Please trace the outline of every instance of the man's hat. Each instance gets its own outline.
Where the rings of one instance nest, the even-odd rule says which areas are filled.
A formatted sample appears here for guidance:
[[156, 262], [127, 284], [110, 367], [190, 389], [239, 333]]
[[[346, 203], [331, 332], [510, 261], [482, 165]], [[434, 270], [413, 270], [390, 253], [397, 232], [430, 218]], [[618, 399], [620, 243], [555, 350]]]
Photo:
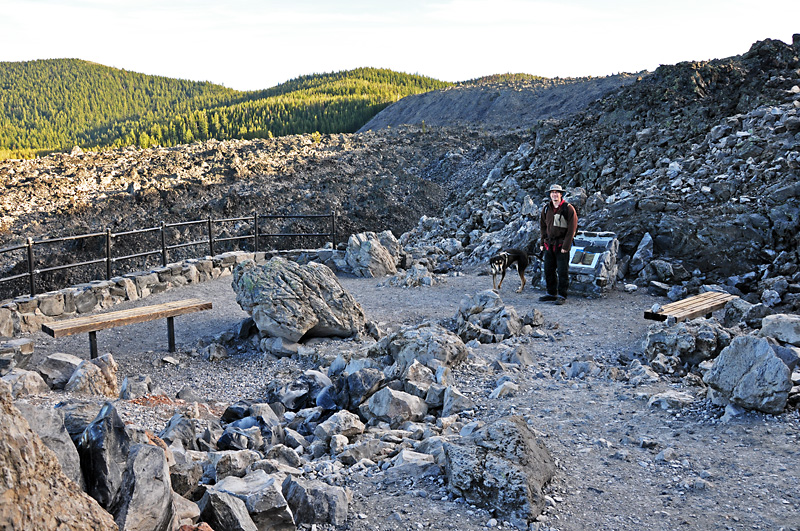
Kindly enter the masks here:
[[563, 196], [565, 193], [565, 191], [560, 185], [556, 184], [552, 184], [548, 191], [548, 195], [551, 192], [555, 191], [560, 192]]

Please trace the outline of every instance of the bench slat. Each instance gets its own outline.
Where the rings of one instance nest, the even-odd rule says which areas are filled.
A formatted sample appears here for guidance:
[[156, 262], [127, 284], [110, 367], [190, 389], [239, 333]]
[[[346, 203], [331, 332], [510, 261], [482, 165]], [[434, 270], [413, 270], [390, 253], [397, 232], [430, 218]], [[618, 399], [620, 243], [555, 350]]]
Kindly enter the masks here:
[[49, 323], [42, 324], [42, 330], [53, 337], [57, 338], [80, 333], [97, 331], [125, 325], [143, 322], [211, 309], [212, 302], [194, 298], [160, 304], [134, 308], [70, 319]]
[[683, 309], [677, 312], [670, 312], [670, 315], [674, 315], [677, 321], [685, 320], [689, 320], [693, 318], [711, 313], [722, 308], [727, 304], [727, 300], [725, 300], [699, 306]]
[[664, 321], [671, 317], [675, 317], [677, 322], [688, 320], [711, 313], [724, 307], [729, 301], [738, 297], [728, 293], [709, 291], [672, 303], [664, 305], [658, 312], [644, 311], [644, 318], [652, 320]]
[[662, 307], [662, 312], [670, 312], [686, 308], [696, 307], [703, 304], [712, 304], [717, 301], [722, 300], [728, 300], [734, 296], [727, 293], [709, 291], [672, 303], [667, 304]]

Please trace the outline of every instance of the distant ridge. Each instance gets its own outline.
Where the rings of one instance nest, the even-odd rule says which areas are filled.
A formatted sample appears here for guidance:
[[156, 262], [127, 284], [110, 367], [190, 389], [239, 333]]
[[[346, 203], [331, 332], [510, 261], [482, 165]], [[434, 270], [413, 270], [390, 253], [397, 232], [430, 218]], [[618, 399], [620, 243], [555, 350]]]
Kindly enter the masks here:
[[645, 73], [633, 74], [621, 74], [599, 78], [545, 78], [523, 74], [509, 74], [484, 77], [439, 90], [407, 97], [387, 107], [361, 128], [359, 132], [403, 125], [424, 124], [431, 126], [455, 126], [469, 124], [491, 128], [508, 128], [515, 129], [531, 127], [541, 120], [552, 118], [563, 118], [583, 109], [591, 103], [624, 86], [632, 83]]

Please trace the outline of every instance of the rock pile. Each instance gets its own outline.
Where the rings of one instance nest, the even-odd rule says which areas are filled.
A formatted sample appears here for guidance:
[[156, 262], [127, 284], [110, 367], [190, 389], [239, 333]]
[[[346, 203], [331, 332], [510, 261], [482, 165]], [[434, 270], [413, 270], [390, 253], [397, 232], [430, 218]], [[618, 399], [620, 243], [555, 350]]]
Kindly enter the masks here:
[[[8, 192], [3, 198], [2, 223], [8, 230], [4, 243], [18, 243], [23, 235], [39, 236], [52, 218], [69, 234], [110, 228], [114, 231], [157, 224], [156, 211], [168, 221], [252, 214], [261, 208], [266, 189], [279, 211], [296, 214], [332, 210], [340, 212], [339, 232], [347, 235], [390, 229], [396, 234], [410, 233], [401, 240], [403, 252], [429, 257], [429, 271], [446, 262], [449, 268], [481, 264], [500, 247], [516, 247], [533, 251], [538, 237], [538, 213], [546, 188], [555, 181], [567, 187], [581, 217], [581, 230], [616, 233], [620, 246], [617, 276], [635, 278], [637, 284], [674, 292], [673, 297], [694, 293], [703, 282], [711, 279], [751, 301], [790, 312], [798, 306], [798, 187], [800, 80], [797, 59], [800, 37], [791, 45], [768, 39], [757, 43], [744, 55], [718, 60], [661, 66], [657, 71], [622, 83], [593, 104], [566, 105], [573, 114], [537, 122], [528, 132], [507, 135], [458, 129], [409, 127], [323, 137], [318, 143], [306, 136], [254, 141], [209, 142], [176, 148], [56, 155], [35, 161], [0, 162], [0, 182]], [[655, 266], [632, 260], [643, 240], [651, 241]], [[235, 236], [248, 224], [240, 223], [219, 236]], [[504, 109], [505, 120], [513, 127], [514, 110]], [[463, 108], [470, 108], [470, 91], [463, 90]], [[497, 86], [497, 92], [522, 90], [526, 87]], [[458, 92], [451, 90], [439, 94], [443, 100]]]
[[[55, 410], [27, 407], [24, 412], [41, 438], [55, 451], [64, 470], [125, 530], [170, 530], [202, 520], [220, 529], [294, 529], [301, 524], [345, 525], [351, 496], [340, 475], [380, 470], [412, 475], [440, 476], [451, 495], [480, 505], [522, 527], [537, 517], [544, 507], [542, 489], [551, 479], [555, 470], [552, 458], [524, 421], [511, 416], [489, 425], [472, 421], [476, 405], [452, 382], [452, 371], [470, 355], [460, 336], [433, 322], [403, 328], [334, 359], [319, 358], [323, 364], [291, 380], [274, 379], [261, 398], [230, 404], [219, 418], [194, 405], [176, 413], [157, 435], [122, 422], [114, 404], [76, 398], [62, 403]], [[347, 336], [365, 329], [363, 311], [323, 264], [300, 265], [278, 257], [259, 265], [246, 259], [235, 268], [232, 283], [241, 306], [253, 314], [252, 325], [236, 327], [242, 331], [260, 329], [290, 341], [303, 339], [312, 330]], [[65, 354], [52, 354], [34, 372], [13, 368], [2, 379], [13, 395], [41, 395], [61, 386], [75, 396], [135, 399], [159, 394], [148, 376], [128, 377], [117, 387], [117, 365], [110, 354], [86, 362]], [[478, 293], [479, 308], [464, 301], [460, 312], [491, 315], [496, 337], [503, 337], [502, 327], [524, 327], [512, 308], [506, 309], [494, 291]], [[506, 381], [498, 393], [514, 393], [514, 384]], [[514, 439], [513, 447], [498, 443]], [[36, 380], [37, 386], [17, 383]], [[506, 486], [501, 478], [514, 478]], [[512, 355], [508, 363], [521, 362]]]
[[669, 324], [665, 322], [654, 323], [650, 325], [643, 345], [644, 353], [652, 368], [660, 373], [682, 375], [689, 369], [697, 366], [704, 361], [717, 357], [722, 350], [729, 345], [733, 337], [740, 332], [724, 328], [719, 322], [713, 319], [696, 319], [692, 321]]
[[743, 322], [735, 328], [725, 328], [715, 319], [699, 319], [675, 324], [661, 323], [651, 324], [642, 346], [653, 370], [661, 374], [682, 376], [692, 372], [702, 374], [703, 380], [709, 387], [708, 396], [714, 404], [725, 406], [731, 404], [746, 409], [752, 409], [774, 414], [783, 413], [790, 396], [800, 395], [800, 390], [793, 385], [792, 374], [800, 362], [800, 337], [797, 324], [800, 320], [795, 315], [775, 314], [764, 318], [759, 330], [744, 333], [746, 326]]
[[380, 285], [388, 285], [396, 287], [403, 287], [407, 288], [432, 286], [438, 281], [436, 276], [429, 271], [427, 267], [419, 263], [414, 263], [409, 270], [401, 270], [396, 274], [385, 281]]
[[527, 425], [518, 416], [502, 419], [475, 432], [467, 441], [457, 439], [445, 445], [445, 454], [449, 468], [449, 482], [450, 488], [462, 493], [468, 502], [501, 508], [500, 513], [519, 528], [524, 529], [533, 518], [540, 513], [545, 504], [542, 489], [555, 473], [555, 463], [545, 447], [535, 436]]
[[501, 129], [530, 128], [541, 120], [566, 117], [585, 108], [594, 101], [626, 85], [636, 81], [637, 75], [624, 73], [605, 77], [537, 79], [510, 82], [481, 80], [480, 84], [464, 83], [458, 86], [407, 97], [396, 102], [377, 115], [358, 131], [363, 132], [411, 124], [439, 127], [446, 126], [479, 125], [483, 128]]
[[[64, 526], [75, 530], [118, 529], [114, 520], [96, 501], [81, 490], [80, 486], [65, 475], [66, 471], [74, 471], [78, 453], [70, 441], [62, 447], [72, 452], [72, 466], [61, 466], [55, 455], [31, 429], [29, 423], [13, 404], [7, 384], [0, 382], [0, 418], [3, 428], [0, 432], [0, 466], [7, 472], [0, 483], [0, 520], [10, 529], [56, 529]], [[37, 427], [52, 426], [52, 423], [35, 423]], [[58, 429], [65, 434], [63, 421]], [[53, 505], [52, 500], [59, 500]]]
[[[772, 39], [756, 43], [746, 55], [720, 60], [664, 66], [569, 119], [543, 121], [517, 150], [507, 153], [488, 174], [480, 186], [473, 187], [446, 208], [442, 217], [422, 217], [416, 228], [400, 237], [404, 246], [431, 246], [453, 236], [460, 242], [459, 250], [446, 257], [459, 265], [482, 264], [501, 247], [519, 247], [533, 253], [538, 236], [538, 213], [548, 185], [557, 181], [569, 189], [567, 199], [579, 209], [581, 230], [614, 232], [620, 241], [619, 279], [630, 274], [642, 287], [658, 281], [678, 297], [695, 292], [713, 275], [724, 288], [755, 303], [792, 311], [800, 308], [800, 283], [796, 236], [800, 227], [800, 189], [797, 185], [800, 160], [800, 77], [797, 73], [800, 39], [797, 35], [793, 47]], [[633, 257], [641, 246], [651, 245], [651, 254]]]
[[485, 290], [473, 296], [465, 296], [460, 305], [455, 317], [458, 336], [465, 342], [476, 340], [482, 343], [498, 343], [510, 337], [526, 334], [531, 331], [530, 323], [524, 323], [513, 307], [504, 305], [498, 293], [494, 290]]
[[345, 257], [346, 267], [356, 276], [369, 278], [393, 275], [397, 272], [396, 267], [399, 257], [399, 244], [391, 231], [384, 231], [379, 235], [372, 232], [351, 235], [348, 241]]
[[[276, 378], [260, 398], [232, 403], [221, 416], [196, 407], [177, 412], [158, 436], [122, 422], [112, 403], [96, 408], [78, 400], [60, 405], [57, 419], [31, 416], [30, 426], [42, 429], [41, 440], [52, 443], [65, 474], [80, 481], [93, 502], [57, 472], [54, 460], [18, 418], [9, 397], [64, 385], [106, 395], [154, 392], [146, 377], [125, 381], [121, 389], [110, 385], [115, 365], [110, 357], [78, 365], [66, 356], [51, 357], [38, 374], [25, 371], [26, 346], [16, 343], [0, 353], [5, 374], [0, 385], [3, 425], [11, 426], [11, 440], [0, 445], [24, 488], [62, 498], [99, 528], [167, 529], [204, 520], [221, 529], [293, 528], [301, 524], [344, 523], [350, 497], [343, 474], [392, 470], [414, 477], [442, 474], [452, 496], [486, 507], [519, 526], [527, 526], [543, 507], [542, 487], [553, 477], [554, 462], [523, 420], [505, 416], [486, 426], [473, 418], [476, 404], [456, 386], [452, 370], [470, 356], [466, 342], [495, 343], [520, 334], [535, 334], [543, 319], [533, 311], [521, 318], [492, 291], [466, 297], [447, 327], [433, 322], [405, 327], [385, 335], [331, 279], [327, 266], [274, 260], [264, 268], [244, 261], [233, 275], [242, 304], [254, 313], [232, 337], [257, 339], [263, 351], [307, 352], [297, 342], [312, 335], [350, 336], [371, 329], [378, 340], [367, 348], [316, 359], [319, 364], [288, 380]], [[365, 275], [391, 274], [390, 264], [435, 271], [480, 264], [501, 247], [530, 248], [537, 241], [540, 199], [551, 182], [565, 183], [581, 213], [581, 226], [593, 232], [613, 231], [620, 245], [615, 275], [678, 297], [703, 289], [724, 289], [743, 297], [728, 304], [722, 324], [712, 319], [654, 325], [644, 345], [650, 368], [633, 359], [625, 372], [586, 355], [541, 375], [558, 381], [602, 377], [625, 379], [633, 386], [679, 376], [707, 387], [714, 403], [779, 414], [800, 392], [791, 379], [800, 359], [797, 317], [783, 312], [797, 310], [800, 279], [797, 268], [798, 190], [798, 37], [792, 47], [771, 40], [758, 43], [746, 55], [721, 61], [666, 66], [570, 118], [538, 124], [527, 140], [494, 164], [484, 180], [450, 202], [442, 217], [424, 217], [396, 243], [360, 227], [347, 250], [326, 249], [318, 261], [344, 265]], [[19, 485], [6, 477], [0, 511], [9, 521], [27, 524]], [[35, 316], [75, 303], [62, 294], [34, 302], [21, 300], [2, 310]], [[152, 186], [138, 199], [135, 185], [121, 200], [177, 206], [174, 192]], [[233, 210], [261, 198], [243, 181], [213, 208]], [[651, 407], [681, 408], [694, 399], [690, 393], [668, 392], [649, 397]], [[503, 350], [495, 364], [530, 365], [530, 354], [521, 345]], [[214, 171], [186, 163], [178, 149], [150, 152], [201, 173], [199, 183]], [[258, 171], [232, 156], [234, 182]], [[516, 384], [508, 378], [498, 381], [492, 397], [514, 393]], [[226, 158], [225, 146], [206, 143], [203, 157]], [[28, 181], [4, 167], [3, 178], [23, 189]], [[310, 198], [287, 183], [287, 198], [300, 202]], [[155, 283], [131, 281], [127, 297]], [[51, 527], [56, 517], [43, 510], [39, 527]], [[365, 199], [366, 206], [391, 215], [392, 209]], [[93, 180], [79, 171], [72, 180], [82, 187]], [[439, 160], [467, 166], [454, 152]], [[435, 180], [440, 167], [417, 171]], [[124, 286], [107, 284], [109, 300]], [[224, 347], [209, 349], [209, 358], [224, 354]], [[47, 490], [45, 486], [64, 485], [67, 492]], [[186, 279], [183, 266], [169, 275]], [[242, 150], [257, 145], [232, 143]]]
[[[309, 135], [256, 140], [207, 141], [173, 148], [123, 149], [100, 152], [73, 151], [69, 154], [54, 154], [34, 160], [0, 161], [0, 247], [23, 244], [28, 236], [37, 239], [100, 232], [110, 228], [113, 233], [199, 219], [226, 219], [252, 216], [254, 212], [298, 215], [337, 212], [337, 232], [341, 235], [390, 229], [399, 234], [415, 225], [421, 213], [438, 212], [449, 193], [497, 162], [499, 145], [507, 149], [519, 140], [516, 133], [474, 133], [462, 127], [421, 131], [417, 128], [399, 128], [356, 135], [324, 135], [318, 140]], [[216, 235], [218, 250], [253, 250], [246, 241], [223, 240], [253, 232], [249, 222], [241, 221], [224, 224]], [[282, 222], [264, 222], [261, 233], [327, 232], [331, 228], [296, 219]], [[159, 244], [146, 235], [115, 238], [114, 255], [121, 256], [153, 248]], [[91, 242], [69, 244], [60, 251], [79, 258], [96, 259], [103, 252]], [[25, 258], [19, 252], [0, 255], [0, 271], [25, 272]], [[87, 281], [85, 270], [70, 270], [47, 290]], [[171, 228], [170, 241], [192, 242], [199, 239], [192, 226]], [[63, 265], [63, 256], [44, 258], [37, 253], [37, 267]], [[173, 260], [192, 258], [196, 248], [173, 250]], [[295, 247], [320, 246], [319, 238], [295, 243]], [[262, 245], [286, 245], [285, 241], [277, 238], [263, 239]], [[47, 282], [53, 275], [45, 275], [41, 282]]]

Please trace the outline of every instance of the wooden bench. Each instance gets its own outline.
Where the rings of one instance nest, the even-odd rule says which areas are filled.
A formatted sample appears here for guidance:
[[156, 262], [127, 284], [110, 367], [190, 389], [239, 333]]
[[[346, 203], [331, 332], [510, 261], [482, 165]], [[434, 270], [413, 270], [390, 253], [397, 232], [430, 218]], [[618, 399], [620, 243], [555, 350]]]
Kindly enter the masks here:
[[212, 302], [194, 298], [159, 304], [116, 311], [42, 324], [42, 330], [53, 337], [57, 338], [84, 332], [89, 332], [91, 358], [98, 358], [97, 346], [96, 331], [131, 324], [145, 322], [163, 318], [167, 318], [169, 351], [175, 352], [174, 316], [212, 309]]
[[659, 321], [665, 321], [670, 317], [674, 317], [677, 322], [688, 320], [704, 315], [709, 318], [713, 312], [724, 307], [727, 302], [738, 297], [734, 295], [726, 293], [713, 291], [708, 291], [679, 301], [662, 306], [658, 312], [644, 311], [644, 318]]

